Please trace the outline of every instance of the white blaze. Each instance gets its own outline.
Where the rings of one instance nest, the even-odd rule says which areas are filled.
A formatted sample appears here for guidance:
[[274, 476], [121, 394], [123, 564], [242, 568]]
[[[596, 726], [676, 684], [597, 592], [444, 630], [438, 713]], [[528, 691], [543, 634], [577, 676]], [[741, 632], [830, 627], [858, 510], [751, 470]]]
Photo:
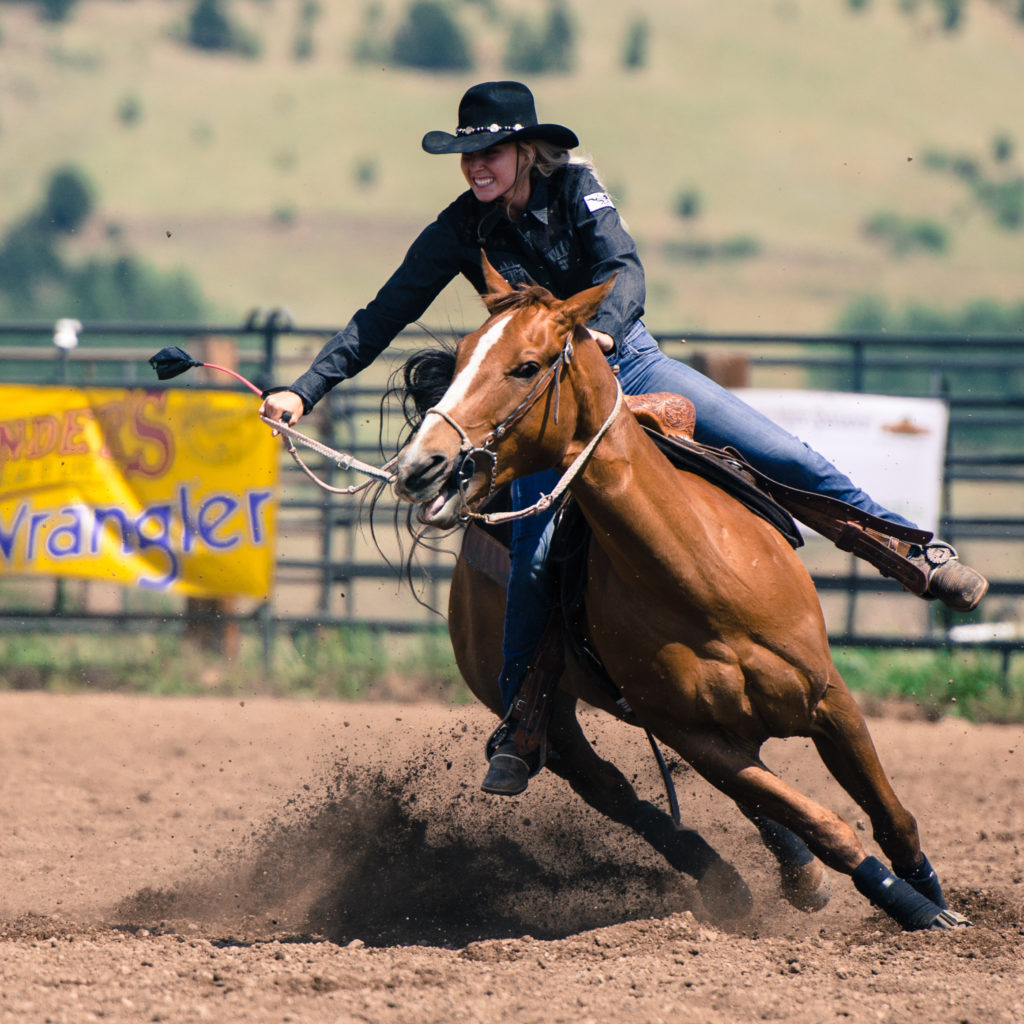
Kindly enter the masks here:
[[480, 339], [469, 361], [456, 376], [442, 400], [436, 404], [436, 408], [448, 414], [470, 393], [474, 381], [489, 353], [499, 341], [506, 325], [512, 314], [508, 313], [489, 327]]

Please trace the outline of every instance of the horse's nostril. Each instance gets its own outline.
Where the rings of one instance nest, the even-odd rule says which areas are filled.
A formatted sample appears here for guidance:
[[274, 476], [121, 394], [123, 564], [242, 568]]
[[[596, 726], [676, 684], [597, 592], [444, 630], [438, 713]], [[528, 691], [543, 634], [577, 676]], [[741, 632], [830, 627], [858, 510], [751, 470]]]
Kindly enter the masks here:
[[448, 471], [448, 461], [444, 455], [437, 453], [419, 459], [415, 464], [399, 468], [399, 478], [401, 489], [406, 493], [413, 496], [418, 496], [435, 486], [437, 482], [445, 477]]

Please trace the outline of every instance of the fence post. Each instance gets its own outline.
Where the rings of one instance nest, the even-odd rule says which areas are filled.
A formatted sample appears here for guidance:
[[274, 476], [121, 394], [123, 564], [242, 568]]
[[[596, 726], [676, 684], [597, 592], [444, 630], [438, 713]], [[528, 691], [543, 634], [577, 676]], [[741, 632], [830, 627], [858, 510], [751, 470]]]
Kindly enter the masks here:
[[[190, 597], [186, 599], [185, 618], [185, 641], [200, 650], [218, 654], [227, 659], [233, 659], [238, 655], [240, 647], [240, 625], [234, 618], [237, 607], [234, 598], [208, 598]], [[234, 370], [238, 368], [238, 348], [236, 338], [205, 336], [194, 340], [191, 347], [198, 359]], [[204, 382], [213, 382], [215, 371], [200, 366], [197, 370], [198, 378]]]
[[694, 352], [688, 360], [691, 367], [722, 386], [728, 388], [741, 388], [750, 386], [750, 359], [745, 353], [713, 352]]

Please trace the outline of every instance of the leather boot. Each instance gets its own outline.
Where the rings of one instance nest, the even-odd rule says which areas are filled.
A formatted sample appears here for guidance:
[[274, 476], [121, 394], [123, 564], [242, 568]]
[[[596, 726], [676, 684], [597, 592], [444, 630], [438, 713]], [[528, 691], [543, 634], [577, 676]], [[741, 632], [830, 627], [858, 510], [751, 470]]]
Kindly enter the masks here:
[[490, 758], [488, 770], [480, 788], [485, 792], [497, 795], [510, 796], [518, 795], [526, 790], [530, 778], [540, 767], [540, 749], [527, 753], [520, 753], [516, 747], [513, 724], [498, 744]]
[[924, 596], [936, 599], [956, 611], [967, 612], [973, 610], [983, 598], [989, 587], [988, 581], [978, 572], [960, 561], [954, 548], [946, 542], [934, 541], [910, 555], [910, 560], [921, 567], [928, 574], [928, 583]]

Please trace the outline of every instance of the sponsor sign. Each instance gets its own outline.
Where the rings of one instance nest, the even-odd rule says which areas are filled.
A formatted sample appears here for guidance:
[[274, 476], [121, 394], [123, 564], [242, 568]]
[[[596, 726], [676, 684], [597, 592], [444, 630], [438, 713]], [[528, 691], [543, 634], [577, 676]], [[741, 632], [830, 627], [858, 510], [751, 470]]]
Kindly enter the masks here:
[[277, 443], [256, 415], [252, 397], [226, 392], [0, 385], [0, 575], [33, 574], [87, 578], [192, 596], [244, 596], [266, 599], [272, 586], [275, 557], [278, 474]]
[[927, 530], [936, 531], [941, 515], [943, 472], [949, 411], [942, 400], [852, 393], [734, 388], [738, 396], [826, 457], [877, 502]]

